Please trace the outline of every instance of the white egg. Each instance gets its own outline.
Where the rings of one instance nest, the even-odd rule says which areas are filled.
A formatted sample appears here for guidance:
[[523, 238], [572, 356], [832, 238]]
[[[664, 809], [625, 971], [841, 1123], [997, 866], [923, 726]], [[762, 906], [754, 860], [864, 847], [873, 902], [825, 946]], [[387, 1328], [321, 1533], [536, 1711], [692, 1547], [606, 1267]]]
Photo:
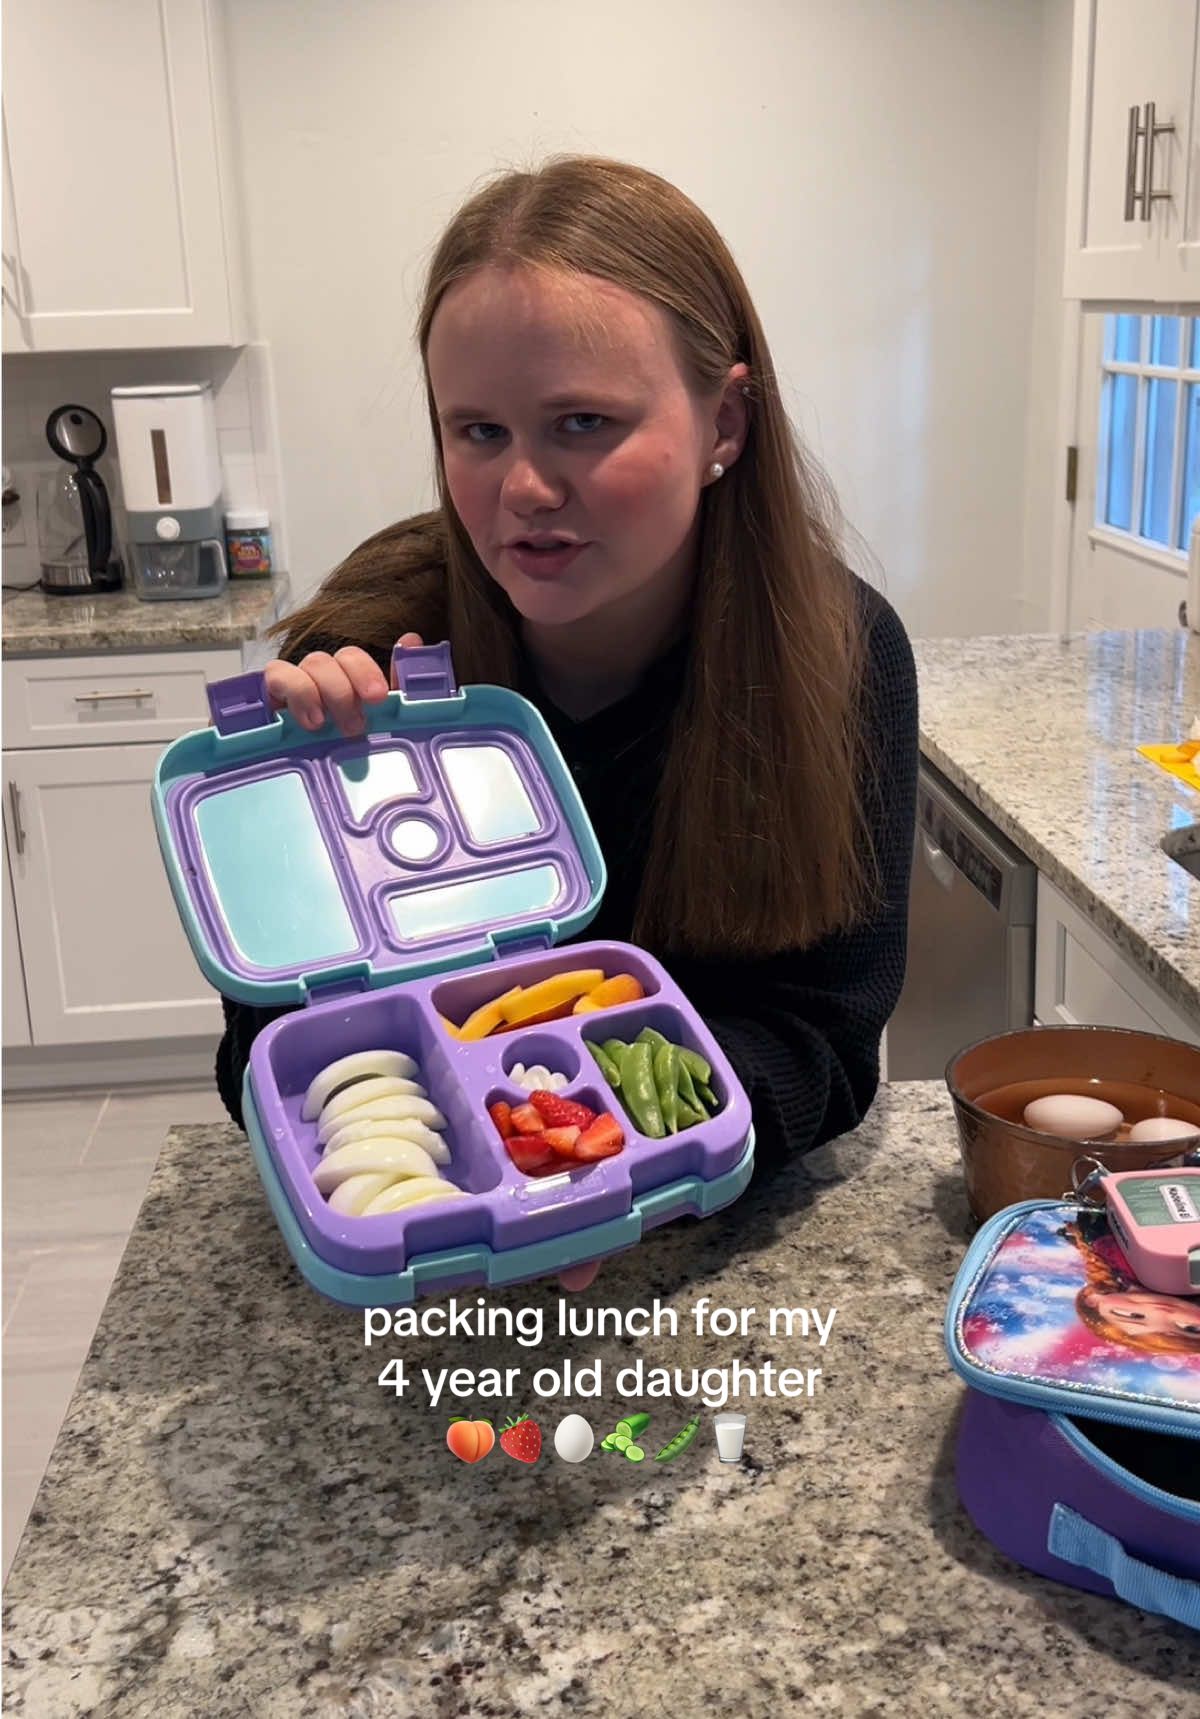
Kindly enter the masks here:
[[1200, 1137], [1200, 1129], [1196, 1124], [1165, 1117], [1157, 1117], [1144, 1120], [1134, 1125], [1129, 1132], [1129, 1143], [1141, 1143], [1178, 1140], [1182, 1142]]
[[580, 1463], [586, 1460], [593, 1448], [594, 1436], [589, 1424], [581, 1415], [572, 1414], [565, 1417], [559, 1424], [555, 1432], [554, 1443], [557, 1455], [563, 1460], [570, 1463]]
[[1053, 1095], [1034, 1100], [1025, 1107], [1023, 1118], [1025, 1125], [1040, 1132], [1079, 1142], [1101, 1140], [1113, 1135], [1124, 1121], [1123, 1113], [1115, 1106], [1099, 1099], [1070, 1095]]

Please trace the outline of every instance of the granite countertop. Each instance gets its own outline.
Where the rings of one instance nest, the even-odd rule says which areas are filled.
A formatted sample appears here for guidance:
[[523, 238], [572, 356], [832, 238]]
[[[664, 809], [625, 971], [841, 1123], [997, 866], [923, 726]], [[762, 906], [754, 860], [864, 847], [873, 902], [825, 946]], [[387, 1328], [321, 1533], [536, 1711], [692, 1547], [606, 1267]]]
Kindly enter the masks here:
[[981, 810], [1183, 1010], [1200, 1017], [1200, 884], [1159, 848], [1161, 839], [1200, 820], [1200, 796], [1137, 753], [1140, 745], [1174, 743], [1186, 737], [1200, 709], [1200, 636], [1179, 630], [1059, 636], [1025, 635], [914, 642], [919, 674], [921, 747], [926, 757]]
[[234, 579], [219, 596], [192, 600], [142, 601], [129, 590], [85, 596], [48, 596], [40, 591], [4, 592], [2, 608], [2, 653], [5, 658], [63, 653], [74, 654], [113, 650], [132, 651], [236, 646], [257, 635], [291, 606], [290, 581], [282, 572], [269, 579]]
[[[360, 1316], [326, 1302], [300, 1280], [267, 1211], [244, 1138], [231, 1126], [175, 1128], [162, 1152], [6, 1587], [5, 1710], [25, 1715], [225, 1719], [445, 1719], [459, 1713], [516, 1719], [544, 1711], [610, 1719], [665, 1712], [775, 1718], [780, 1713], [1036, 1715], [1176, 1719], [1195, 1714], [1200, 1637], [1156, 1617], [1031, 1576], [989, 1548], [956, 1504], [951, 1453], [962, 1388], [944, 1358], [940, 1321], [968, 1233], [951, 1113], [939, 1084], [886, 1088], [865, 1125], [703, 1223], [675, 1222], [611, 1261], [572, 1307], [674, 1305], [684, 1316], [705, 1293], [723, 1306], [838, 1308], [828, 1346], [767, 1335], [699, 1342], [683, 1322], [679, 1337], [547, 1339], [534, 1358], [513, 1340], [410, 1338], [365, 1350]], [[377, 1373], [392, 1354], [408, 1367], [540, 1365], [601, 1359], [607, 1376], [640, 1357], [649, 1366], [820, 1365], [813, 1398], [742, 1400], [749, 1419], [741, 1465], [718, 1464], [708, 1410], [700, 1440], [675, 1464], [639, 1466], [604, 1457], [570, 1468], [552, 1453], [551, 1430], [569, 1409], [609, 1428], [634, 1402], [524, 1399], [548, 1433], [541, 1461], [529, 1469], [496, 1452], [476, 1468], [457, 1463], [443, 1445], [449, 1409], [378, 1388]], [[487, 1305], [557, 1308], [556, 1283], [491, 1292]], [[691, 1412], [682, 1402], [646, 1404], [667, 1437]]]

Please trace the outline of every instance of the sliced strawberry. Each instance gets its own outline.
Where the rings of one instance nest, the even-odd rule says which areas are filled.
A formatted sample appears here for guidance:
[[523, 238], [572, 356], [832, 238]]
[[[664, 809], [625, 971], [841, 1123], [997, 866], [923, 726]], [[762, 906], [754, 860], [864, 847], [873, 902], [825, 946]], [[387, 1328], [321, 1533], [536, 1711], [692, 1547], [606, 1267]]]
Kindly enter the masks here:
[[529, 1102], [511, 1109], [511, 1122], [514, 1130], [523, 1134], [540, 1134], [545, 1126], [543, 1118], [537, 1109]]
[[530, 1102], [542, 1118], [548, 1129], [575, 1128], [586, 1129], [596, 1120], [596, 1113], [584, 1106], [564, 1098], [557, 1093], [541, 1090], [531, 1094]]
[[512, 1160], [523, 1173], [532, 1175], [558, 1162], [558, 1155], [542, 1138], [524, 1135], [515, 1135], [504, 1142]]
[[501, 1137], [507, 1139], [515, 1132], [512, 1122], [512, 1113], [511, 1106], [505, 1102], [499, 1101], [489, 1106], [489, 1113]]
[[574, 1158], [576, 1142], [581, 1138], [582, 1130], [577, 1126], [570, 1127], [547, 1128], [541, 1137], [557, 1153], [564, 1157]]
[[612, 1115], [607, 1113], [598, 1117], [592, 1125], [583, 1132], [575, 1144], [574, 1155], [578, 1161], [588, 1161], [615, 1155], [624, 1147], [624, 1136], [621, 1127]]

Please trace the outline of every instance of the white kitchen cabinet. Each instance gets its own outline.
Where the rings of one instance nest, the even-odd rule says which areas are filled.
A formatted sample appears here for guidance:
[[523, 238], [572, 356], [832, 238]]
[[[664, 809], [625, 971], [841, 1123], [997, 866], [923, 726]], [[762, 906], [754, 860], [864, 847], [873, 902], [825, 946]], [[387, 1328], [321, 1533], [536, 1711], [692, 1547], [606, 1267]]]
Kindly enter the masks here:
[[1041, 1025], [1108, 1025], [1164, 1035], [1200, 1046], [1200, 1019], [1188, 1016], [1154, 987], [1139, 969], [1058, 890], [1039, 875], [1035, 980], [1035, 1016]]
[[242, 344], [248, 338], [243, 307], [242, 248], [224, 62], [221, 0], [57, 0], [8, 0], [3, 10], [4, 227], [2, 340], [5, 352], [135, 349]]
[[156, 1044], [218, 1037], [223, 1021], [219, 999], [202, 976], [183, 931], [161, 858], [151, 813], [150, 790], [159, 757], [170, 740], [208, 724], [206, 683], [241, 671], [241, 652], [235, 649], [10, 659], [4, 666], [4, 819], [9, 868], [6, 878], [4, 974], [5, 1046], [70, 1047]]
[[[3, 754], [12, 876], [33, 1042], [68, 1045], [219, 1034], [223, 1020], [219, 1000], [200, 972], [183, 931], [161, 859], [150, 808], [150, 790], [160, 748], [132, 745], [35, 750]], [[12, 827], [18, 817], [24, 834], [19, 842]]]
[[3, 1044], [5, 1048], [28, 1046], [32, 1043], [21, 954], [7, 854], [7, 842], [4, 851], [2, 946], [0, 953], [3, 972], [2, 1013]]
[[1194, 158], [1200, 132], [1197, 120], [1197, 0], [1075, 0], [1068, 168], [1064, 296], [1094, 303], [1184, 303], [1200, 301], [1200, 166]]

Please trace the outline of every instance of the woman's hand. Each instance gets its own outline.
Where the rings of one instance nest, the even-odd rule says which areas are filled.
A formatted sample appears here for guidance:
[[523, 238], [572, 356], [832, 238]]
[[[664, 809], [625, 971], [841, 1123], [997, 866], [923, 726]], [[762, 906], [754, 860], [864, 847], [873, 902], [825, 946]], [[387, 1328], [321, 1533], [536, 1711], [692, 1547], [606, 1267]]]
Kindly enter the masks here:
[[587, 1288], [598, 1274], [601, 1262], [597, 1260], [571, 1268], [559, 1274], [559, 1284], [568, 1291], [579, 1291]]
[[[374, 659], [360, 647], [346, 646], [334, 653], [312, 652], [297, 665], [276, 659], [268, 664], [264, 672], [273, 710], [286, 709], [303, 728], [316, 731], [330, 717], [346, 737], [357, 737], [365, 732], [363, 706], [381, 702], [395, 686], [394, 678], [389, 685]], [[418, 647], [423, 641], [417, 633], [402, 634], [399, 644]]]

